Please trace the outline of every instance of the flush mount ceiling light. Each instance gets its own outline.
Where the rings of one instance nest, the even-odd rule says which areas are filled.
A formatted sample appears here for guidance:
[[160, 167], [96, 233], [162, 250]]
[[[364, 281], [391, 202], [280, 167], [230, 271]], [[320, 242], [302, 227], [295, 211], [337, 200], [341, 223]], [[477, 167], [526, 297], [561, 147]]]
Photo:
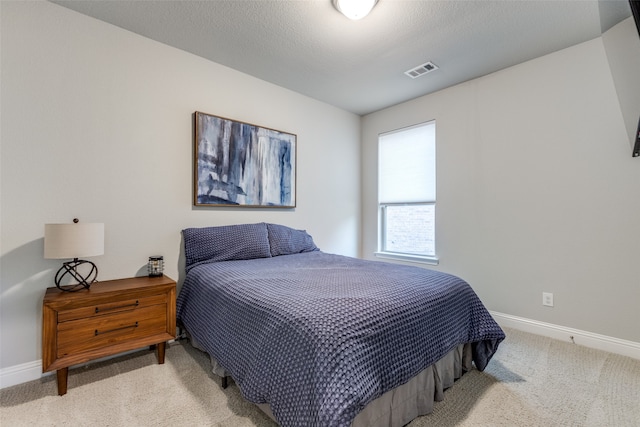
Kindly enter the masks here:
[[332, 0], [334, 7], [348, 18], [354, 20], [358, 20], [368, 15], [375, 5], [377, 4], [378, 0]]

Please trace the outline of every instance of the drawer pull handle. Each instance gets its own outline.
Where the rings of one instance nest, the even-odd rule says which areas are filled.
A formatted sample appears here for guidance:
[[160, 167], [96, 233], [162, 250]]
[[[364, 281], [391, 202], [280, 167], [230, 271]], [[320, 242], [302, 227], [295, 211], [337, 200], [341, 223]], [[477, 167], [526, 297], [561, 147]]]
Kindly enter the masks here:
[[98, 307], [95, 308], [95, 313], [97, 314], [101, 311], [110, 311], [128, 307], [136, 307], [139, 305], [139, 301], [137, 299], [136, 302], [132, 304], [129, 304], [118, 306], [106, 308], [103, 308], [102, 310]]
[[131, 328], [137, 328], [138, 326], [138, 322], [136, 321], [134, 325], [126, 326], [118, 328], [108, 330], [104, 331], [100, 331], [96, 329], [94, 333], [94, 336], [98, 336], [98, 335], [116, 331]]

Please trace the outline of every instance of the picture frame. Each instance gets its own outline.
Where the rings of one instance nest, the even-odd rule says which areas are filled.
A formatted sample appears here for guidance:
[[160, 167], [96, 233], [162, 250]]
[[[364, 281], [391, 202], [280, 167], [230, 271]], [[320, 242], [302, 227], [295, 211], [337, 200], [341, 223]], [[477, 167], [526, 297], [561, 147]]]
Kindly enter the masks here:
[[269, 128], [196, 111], [194, 115], [195, 126], [194, 139], [194, 165], [193, 202], [195, 206], [224, 206], [274, 208], [296, 208], [296, 171], [297, 135]]

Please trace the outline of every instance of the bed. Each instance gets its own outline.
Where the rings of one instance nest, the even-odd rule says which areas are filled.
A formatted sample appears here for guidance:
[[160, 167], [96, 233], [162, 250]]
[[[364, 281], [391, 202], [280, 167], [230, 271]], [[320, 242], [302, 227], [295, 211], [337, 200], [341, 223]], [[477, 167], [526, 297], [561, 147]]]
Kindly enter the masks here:
[[186, 276], [177, 301], [178, 322], [186, 330], [194, 345], [210, 355], [214, 372], [222, 377], [231, 376], [247, 400], [256, 404], [281, 426], [402, 426], [418, 416], [431, 412], [434, 400], [442, 400], [443, 391], [473, 365], [483, 371], [505, 335], [468, 284], [456, 276], [417, 267], [357, 259], [319, 251], [309, 233], [276, 224], [259, 223], [184, 229]]

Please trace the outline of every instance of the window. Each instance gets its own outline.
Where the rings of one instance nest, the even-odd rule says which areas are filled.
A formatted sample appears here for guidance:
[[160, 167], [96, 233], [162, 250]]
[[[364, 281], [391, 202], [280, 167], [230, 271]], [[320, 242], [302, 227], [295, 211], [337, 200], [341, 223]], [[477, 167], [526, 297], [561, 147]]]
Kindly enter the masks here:
[[436, 164], [435, 159], [435, 121], [425, 123], [379, 135], [378, 201], [379, 207], [379, 249], [376, 255], [425, 262], [437, 263], [435, 243]]

